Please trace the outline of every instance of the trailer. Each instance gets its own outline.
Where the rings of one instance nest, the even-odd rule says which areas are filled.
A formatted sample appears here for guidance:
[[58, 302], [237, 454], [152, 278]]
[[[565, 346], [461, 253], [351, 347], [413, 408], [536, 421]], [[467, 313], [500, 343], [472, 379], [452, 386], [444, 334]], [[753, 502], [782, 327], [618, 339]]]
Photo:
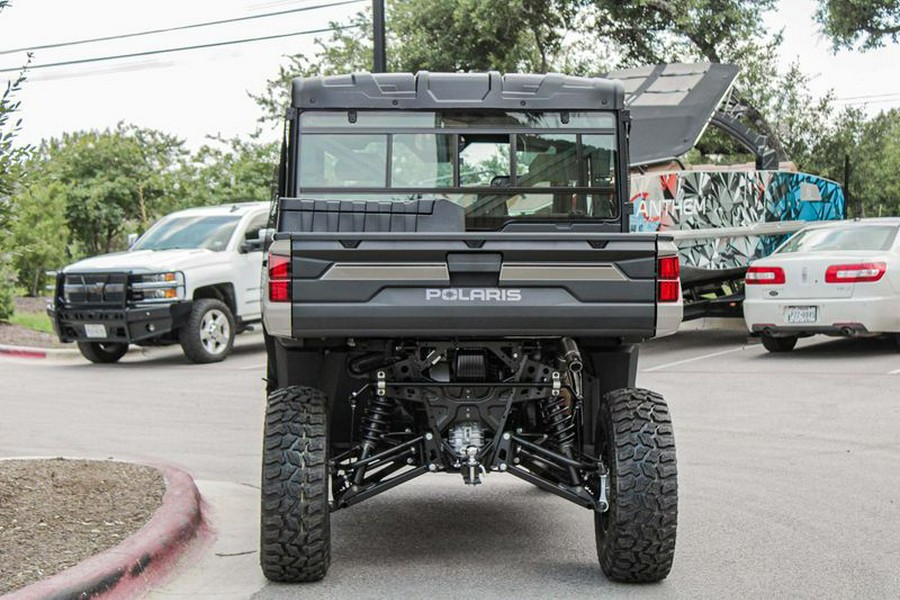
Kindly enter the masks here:
[[[781, 162], [765, 137], [744, 124], [741, 119], [744, 109], [735, 88], [738, 66], [714, 63], [650, 65], [606, 74], [623, 82], [631, 118], [630, 147], [630, 230], [634, 232], [664, 232], [673, 236], [679, 251], [686, 320], [707, 316], [740, 317], [744, 274], [750, 261], [769, 255], [785, 238], [810, 223], [846, 218], [846, 198], [841, 184], [812, 174], [797, 172], [791, 163]], [[755, 159], [753, 164], [729, 166], [690, 166], [683, 159], [710, 126], [717, 128], [746, 149]]]

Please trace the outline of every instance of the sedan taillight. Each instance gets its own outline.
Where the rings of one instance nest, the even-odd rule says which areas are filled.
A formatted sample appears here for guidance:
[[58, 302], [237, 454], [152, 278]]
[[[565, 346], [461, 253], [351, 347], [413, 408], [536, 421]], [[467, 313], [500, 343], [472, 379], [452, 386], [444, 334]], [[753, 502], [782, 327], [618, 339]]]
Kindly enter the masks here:
[[784, 284], [786, 281], [785, 273], [783, 269], [779, 267], [751, 266], [747, 271], [745, 277], [745, 285], [759, 284], [764, 285], [773, 285]]
[[680, 279], [680, 263], [677, 255], [658, 258], [658, 271], [657, 296], [658, 302], [677, 302], [681, 296]]
[[290, 302], [291, 272], [291, 260], [289, 256], [285, 256], [272, 253], [268, 254], [268, 294], [270, 302]]
[[825, 278], [826, 283], [841, 283], [874, 282], [880, 280], [886, 271], [886, 263], [882, 262], [874, 262], [872, 263], [865, 263], [834, 265], [828, 267], [826, 271]]

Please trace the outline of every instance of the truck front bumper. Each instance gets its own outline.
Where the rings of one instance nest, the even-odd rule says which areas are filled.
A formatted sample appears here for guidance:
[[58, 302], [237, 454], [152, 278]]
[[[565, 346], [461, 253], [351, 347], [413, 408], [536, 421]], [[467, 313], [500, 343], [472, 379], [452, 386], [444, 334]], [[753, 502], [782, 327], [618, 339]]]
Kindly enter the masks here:
[[55, 330], [61, 342], [139, 343], [163, 336], [178, 329], [186, 322], [191, 310], [191, 301], [160, 305], [154, 305], [114, 308], [100, 308], [69, 306], [48, 306], [48, 314]]

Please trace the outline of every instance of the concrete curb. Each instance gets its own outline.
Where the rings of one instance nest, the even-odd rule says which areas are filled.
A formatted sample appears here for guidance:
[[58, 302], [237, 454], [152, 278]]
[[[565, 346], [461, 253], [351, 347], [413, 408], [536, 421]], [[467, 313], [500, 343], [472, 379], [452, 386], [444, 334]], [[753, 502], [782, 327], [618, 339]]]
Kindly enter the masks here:
[[101, 598], [109, 599], [132, 598], [140, 595], [165, 576], [203, 527], [200, 493], [190, 475], [178, 469], [168, 466], [148, 465], [162, 471], [166, 482], [166, 491], [161, 505], [141, 529], [121, 543], [62, 572], [4, 596], [2, 600], [49, 600]]
[[732, 331], [740, 331], [747, 332], [747, 328], [743, 318], [727, 318], [705, 317], [703, 318], [683, 322], [679, 328], [679, 331], [713, 330]]

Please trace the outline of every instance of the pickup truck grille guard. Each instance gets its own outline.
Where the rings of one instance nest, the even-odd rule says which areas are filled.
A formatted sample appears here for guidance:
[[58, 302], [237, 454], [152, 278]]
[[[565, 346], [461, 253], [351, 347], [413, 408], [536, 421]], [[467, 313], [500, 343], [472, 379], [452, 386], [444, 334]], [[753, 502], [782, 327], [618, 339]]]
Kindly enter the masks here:
[[73, 306], [83, 306], [124, 307], [127, 301], [128, 285], [128, 273], [121, 272], [109, 273], [68, 273], [64, 275], [62, 292], [67, 299], [67, 304]]
[[[366, 404], [357, 445], [330, 459], [333, 495], [332, 510], [351, 506], [426, 473], [440, 471], [459, 472], [467, 485], [478, 485], [490, 470], [509, 473], [534, 485], [587, 508], [602, 512], [607, 511], [607, 468], [601, 459], [579, 453], [582, 423], [581, 364], [577, 349], [569, 352], [567, 359], [535, 359], [535, 348], [525, 348], [522, 343], [484, 341], [460, 353], [456, 343], [417, 342], [406, 358], [367, 373], [368, 380], [350, 395], [350, 405], [355, 414], [361, 400]], [[427, 381], [423, 371], [448, 359], [456, 361], [457, 376], [468, 373], [472, 381]], [[489, 362], [498, 360], [517, 374], [506, 381], [474, 381], [476, 377], [490, 370]], [[538, 423], [538, 432], [521, 428], [515, 423], [530, 412]], [[397, 427], [397, 414], [418, 417], [418, 427]]]
[[[164, 343], [170, 343], [164, 336], [184, 323], [190, 312], [190, 303], [179, 301], [144, 301], [140, 291], [135, 290], [135, 276], [127, 272], [113, 272], [81, 273], [76, 272], [58, 274], [54, 301], [50, 315], [61, 341], [93, 341], [113, 343], [135, 343], [150, 344], [160, 340]], [[86, 336], [85, 324], [103, 325], [106, 335], [100, 338]]]

